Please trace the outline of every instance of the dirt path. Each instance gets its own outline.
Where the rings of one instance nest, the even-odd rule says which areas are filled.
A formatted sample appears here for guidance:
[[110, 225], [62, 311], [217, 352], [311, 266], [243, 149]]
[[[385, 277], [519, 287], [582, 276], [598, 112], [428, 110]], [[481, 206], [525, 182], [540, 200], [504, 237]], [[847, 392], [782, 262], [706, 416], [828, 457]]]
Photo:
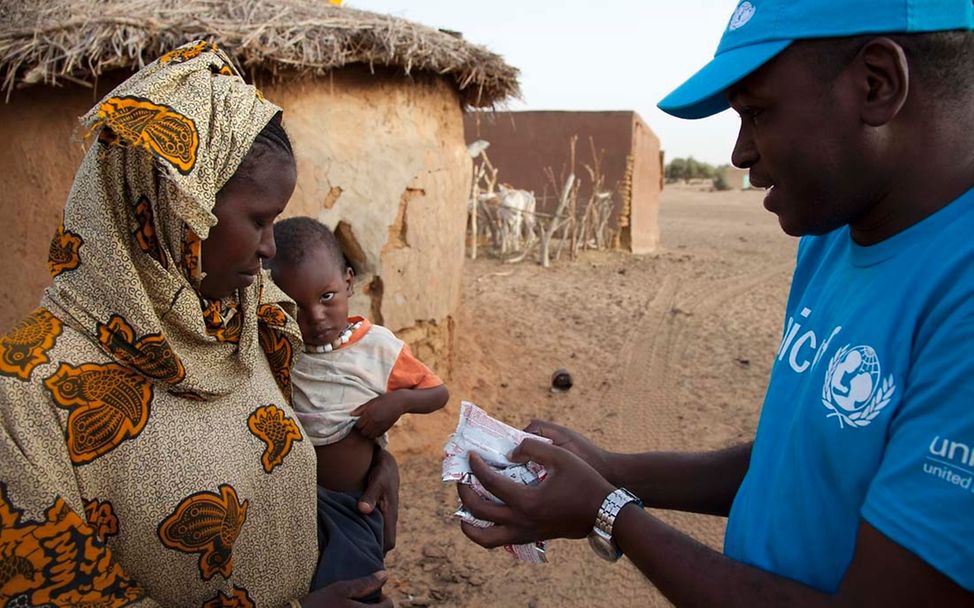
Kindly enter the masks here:
[[[513, 562], [505, 553], [484, 551], [466, 540], [449, 516], [456, 504], [455, 490], [438, 482], [438, 450], [455, 423], [456, 399], [468, 398], [509, 423], [521, 427], [535, 417], [553, 419], [586, 433], [599, 443], [617, 451], [713, 449], [744, 441], [752, 435], [771, 359], [778, 342], [795, 243], [780, 232], [775, 218], [761, 208], [761, 193], [710, 193], [674, 188], [665, 192], [661, 216], [664, 250], [657, 255], [637, 257], [616, 253], [587, 254], [576, 263], [545, 270], [530, 264], [511, 266], [492, 260], [478, 260], [466, 266], [464, 303], [457, 329], [460, 340], [451, 387], [454, 400], [445, 414], [407, 421], [394, 435], [400, 439], [403, 481], [399, 547], [388, 561], [392, 578], [388, 589], [400, 606], [666, 606], [666, 601], [627, 561], [611, 566], [595, 557], [584, 542], [555, 541], [549, 545], [550, 564], [532, 567]], [[718, 518], [664, 512], [662, 518], [719, 549], [725, 523]], [[554, 395], [547, 390], [550, 373], [561, 366], [570, 369], [577, 384], [569, 393]]]

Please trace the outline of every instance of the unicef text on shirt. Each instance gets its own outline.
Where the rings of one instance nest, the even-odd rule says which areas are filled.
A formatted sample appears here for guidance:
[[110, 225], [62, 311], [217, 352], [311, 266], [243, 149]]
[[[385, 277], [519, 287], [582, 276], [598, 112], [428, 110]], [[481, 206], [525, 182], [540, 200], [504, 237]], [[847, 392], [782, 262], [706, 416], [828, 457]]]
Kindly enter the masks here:
[[965, 490], [971, 490], [974, 485], [974, 447], [962, 442], [953, 441], [947, 438], [942, 438], [938, 435], [931, 442], [928, 455], [923, 464], [924, 473], [934, 476], [946, 482]]

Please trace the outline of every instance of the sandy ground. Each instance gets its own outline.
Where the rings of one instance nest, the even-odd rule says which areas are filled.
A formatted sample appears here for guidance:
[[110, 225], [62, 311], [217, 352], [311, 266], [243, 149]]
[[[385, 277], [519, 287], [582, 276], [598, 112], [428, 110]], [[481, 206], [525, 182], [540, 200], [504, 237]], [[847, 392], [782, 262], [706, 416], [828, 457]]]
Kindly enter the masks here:
[[[398, 547], [389, 557], [390, 582], [386, 589], [400, 606], [526, 606], [536, 608], [575, 606], [665, 606], [669, 603], [625, 560], [611, 566], [595, 557], [584, 541], [555, 541], [549, 544], [550, 564], [534, 566], [517, 563], [503, 551], [488, 552], [468, 542], [450, 516], [456, 505], [455, 489], [439, 481], [439, 449], [455, 424], [458, 399], [470, 399], [507, 423], [521, 427], [537, 416], [569, 425], [614, 451], [718, 449], [752, 437], [770, 366], [779, 338], [796, 242], [780, 232], [775, 217], [762, 208], [760, 192], [709, 193], [681, 186], [665, 190], [661, 208], [662, 252], [639, 257], [616, 253], [588, 253], [573, 264], [562, 262], [546, 270], [532, 263], [506, 264], [492, 258], [467, 262], [451, 400], [445, 413], [406, 420], [393, 436], [402, 467], [401, 510]], [[663, 512], [662, 518], [716, 549], [722, 544], [724, 519]], [[576, 384], [569, 393], [553, 394], [547, 389], [551, 372], [561, 366], [571, 370]]]

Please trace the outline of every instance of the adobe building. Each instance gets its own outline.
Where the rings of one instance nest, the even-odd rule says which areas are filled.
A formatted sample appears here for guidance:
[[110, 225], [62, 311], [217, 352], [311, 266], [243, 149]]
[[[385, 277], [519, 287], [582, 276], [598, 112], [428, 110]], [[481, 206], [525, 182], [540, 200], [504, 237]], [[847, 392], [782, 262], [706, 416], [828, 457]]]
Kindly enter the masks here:
[[745, 190], [750, 189], [749, 170], [735, 167], [728, 165], [718, 169], [723, 175], [725, 181], [730, 188], [736, 190]]
[[453, 34], [392, 17], [319, 3], [266, 0], [260, 3], [187, 0], [177, 4], [140, 0], [98, 2], [100, 19], [85, 18], [92, 2], [57, 1], [0, 6], [0, 36], [9, 51], [0, 60], [0, 79], [6, 99], [0, 102], [0, 157], [6, 161], [0, 197], [0, 236], [12, 257], [0, 269], [0, 333], [35, 307], [50, 280], [46, 264], [49, 245], [84, 150], [77, 132], [78, 118], [121, 81], [171, 48], [199, 38], [214, 42], [230, 55], [267, 98], [284, 108], [284, 120], [297, 159], [298, 183], [285, 215], [309, 215], [335, 229], [359, 275], [352, 314], [363, 314], [397, 332], [425, 362], [445, 376], [451, 372], [456, 311], [460, 300], [467, 198], [470, 190], [471, 161], [464, 142], [463, 110], [490, 106], [518, 92], [517, 71], [496, 55]]
[[[554, 212], [558, 197], [545, 173], [545, 169], [550, 167], [557, 179], [569, 163], [571, 137], [576, 136], [576, 172], [584, 188], [589, 182], [583, 164], [592, 162], [589, 137], [597, 150], [604, 150], [602, 165], [606, 188], [613, 192], [614, 207], [610, 220], [615, 226], [614, 246], [638, 254], [651, 253], [659, 248], [658, 210], [663, 181], [663, 157], [658, 138], [637, 113], [630, 111], [521, 111], [517, 112], [468, 112], [464, 117], [465, 136], [468, 144], [480, 139], [490, 143], [487, 153], [491, 162], [498, 170], [498, 179], [517, 188], [535, 192], [538, 212]], [[586, 199], [589, 193], [582, 189], [579, 200]]]

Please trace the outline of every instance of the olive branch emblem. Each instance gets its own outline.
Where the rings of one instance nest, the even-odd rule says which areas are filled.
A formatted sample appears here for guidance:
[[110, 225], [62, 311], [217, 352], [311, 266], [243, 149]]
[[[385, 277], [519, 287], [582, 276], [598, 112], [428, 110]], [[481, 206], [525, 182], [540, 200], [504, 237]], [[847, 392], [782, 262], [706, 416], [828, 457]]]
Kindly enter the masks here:
[[839, 363], [849, 351], [850, 347], [848, 345], [838, 350], [830, 361], [823, 385], [822, 396], [822, 403], [827, 409], [831, 410], [827, 417], [838, 417], [841, 429], [847, 424], [853, 427], [864, 427], [870, 424], [889, 403], [895, 391], [895, 386], [892, 375], [887, 376], [876, 391], [869, 403], [863, 408], [849, 414], [839, 411], [833, 403], [833, 396], [831, 388], [831, 380]]

